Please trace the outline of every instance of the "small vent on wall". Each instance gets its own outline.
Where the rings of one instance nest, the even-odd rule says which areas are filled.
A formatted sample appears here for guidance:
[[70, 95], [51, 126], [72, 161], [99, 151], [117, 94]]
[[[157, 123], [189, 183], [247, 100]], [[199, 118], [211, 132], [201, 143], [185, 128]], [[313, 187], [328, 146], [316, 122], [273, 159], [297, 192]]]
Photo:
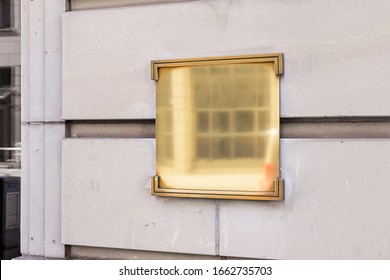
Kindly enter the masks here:
[[19, 210], [20, 200], [20, 193], [18, 192], [10, 192], [6, 194], [6, 220], [5, 222], [6, 230], [14, 229], [19, 227], [19, 220], [20, 214]]

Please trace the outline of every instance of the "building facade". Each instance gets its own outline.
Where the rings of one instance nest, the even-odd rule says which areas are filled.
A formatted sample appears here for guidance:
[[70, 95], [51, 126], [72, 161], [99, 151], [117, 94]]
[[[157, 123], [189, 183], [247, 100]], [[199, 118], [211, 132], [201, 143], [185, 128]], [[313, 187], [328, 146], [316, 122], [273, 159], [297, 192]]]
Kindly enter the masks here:
[[10, 259], [20, 256], [20, 186], [21, 164], [21, 86], [20, 67], [21, 63], [20, 28], [20, 1], [4, 0], [0, 2], [0, 186], [1, 208], [0, 212], [1, 218], [1, 242], [0, 255], [1, 259]]
[[[302, 1], [210, 0], [194, 1], [144, 0], [53, 0], [22, 0], [22, 217], [21, 249], [25, 258], [196, 259], [257, 258], [262, 259], [388, 259], [390, 255], [389, 189], [386, 174], [390, 161], [390, 85], [387, 78], [390, 73], [390, 3], [384, 0], [364, 1]], [[155, 197], [150, 195], [150, 178], [155, 175], [155, 83], [150, 76], [150, 62], [156, 60], [273, 53], [284, 53], [284, 73], [280, 81], [281, 116], [280, 173], [285, 182], [284, 201], [248, 201]]]
[[20, 151], [11, 149], [20, 149], [21, 135], [20, 129], [21, 115], [20, 94], [21, 90], [20, 69], [20, 57], [21, 53], [20, 40], [20, 1], [2, 1], [0, 4], [0, 134], [0, 176], [20, 176]]

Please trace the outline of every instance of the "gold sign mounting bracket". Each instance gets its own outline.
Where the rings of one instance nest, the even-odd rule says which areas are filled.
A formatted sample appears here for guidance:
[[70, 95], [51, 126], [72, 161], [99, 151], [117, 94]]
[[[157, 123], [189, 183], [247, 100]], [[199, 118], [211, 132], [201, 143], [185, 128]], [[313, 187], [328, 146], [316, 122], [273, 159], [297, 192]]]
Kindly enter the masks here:
[[270, 62], [274, 62], [274, 69], [275, 75], [283, 75], [283, 53], [278, 53], [276, 54], [256, 55], [234, 56], [227, 56], [215, 58], [194, 58], [186, 59], [164, 60], [153, 60], [151, 63], [151, 79], [157, 81], [159, 78], [159, 68], [164, 67], [194, 66], [210, 65], [227, 64], [250, 63]]

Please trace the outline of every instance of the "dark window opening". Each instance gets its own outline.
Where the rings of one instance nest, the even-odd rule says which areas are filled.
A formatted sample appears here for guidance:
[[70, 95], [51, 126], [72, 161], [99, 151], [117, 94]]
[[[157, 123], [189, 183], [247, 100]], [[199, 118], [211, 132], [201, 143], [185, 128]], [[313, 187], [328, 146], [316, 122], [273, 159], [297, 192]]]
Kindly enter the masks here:
[[11, 28], [11, 1], [9, 0], [3, 0], [1, 1], [0, 2], [0, 29], [7, 29]]
[[20, 164], [20, 122], [20, 95], [15, 86], [15, 79], [19, 79], [15, 73], [15, 68], [8, 67], [0, 68], [0, 176], [5, 173], [3, 169], [15, 168], [19, 168]]
[[0, 88], [10, 87], [11, 83], [11, 68], [9, 67], [5, 68], [0, 68]]

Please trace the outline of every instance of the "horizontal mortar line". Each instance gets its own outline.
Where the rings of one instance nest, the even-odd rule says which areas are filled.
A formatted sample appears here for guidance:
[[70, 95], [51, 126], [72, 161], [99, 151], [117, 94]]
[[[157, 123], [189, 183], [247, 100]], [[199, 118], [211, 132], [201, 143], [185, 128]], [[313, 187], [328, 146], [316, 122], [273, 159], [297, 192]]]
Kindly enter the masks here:
[[66, 120], [66, 124], [69, 125], [79, 125], [98, 124], [150, 124], [154, 124], [155, 123], [155, 119], [104, 119], [100, 120]]
[[368, 123], [282, 123], [280, 132], [281, 138], [354, 138], [390, 138], [390, 123], [378, 122], [372, 122]]
[[355, 116], [353, 117], [308, 117], [286, 118], [281, 118], [281, 138], [361, 138], [390, 138], [390, 117], [386, 116], [377, 117], [367, 116]]
[[53, 124], [65, 124], [65, 121], [33, 121], [31, 122], [21, 122], [22, 125], [36, 125]]
[[141, 120], [84, 120], [82, 121], [78, 120], [66, 121], [66, 137], [73, 138], [155, 138], [155, 119], [148, 119], [144, 120], [140, 119]]
[[68, 0], [67, 8], [66, 10], [67, 12], [87, 10], [105, 9], [116, 8], [120, 8], [136, 6], [155, 5], [167, 4], [178, 3], [184, 3], [189, 2], [202, 1], [200, 0], [137, 0], [135, 1], [133, 0], [125, 2], [121, 2], [111, 1], [111, 3], [107, 4], [91, 4], [87, 2], [85, 3], [82, 2], [81, 4], [74, 4], [72, 0]]
[[281, 119], [281, 123], [340, 123], [369, 122], [390, 122], [390, 116], [340, 116], [336, 117], [282, 117]]
[[[280, 125], [280, 136], [285, 139], [294, 138], [390, 138], [390, 117], [318, 117], [303, 118], [281, 118]], [[149, 119], [147, 120], [75, 120], [66, 122], [67, 138], [155, 138], [155, 119]]]

